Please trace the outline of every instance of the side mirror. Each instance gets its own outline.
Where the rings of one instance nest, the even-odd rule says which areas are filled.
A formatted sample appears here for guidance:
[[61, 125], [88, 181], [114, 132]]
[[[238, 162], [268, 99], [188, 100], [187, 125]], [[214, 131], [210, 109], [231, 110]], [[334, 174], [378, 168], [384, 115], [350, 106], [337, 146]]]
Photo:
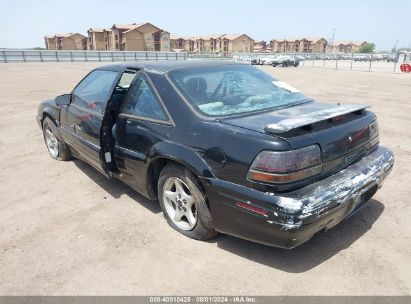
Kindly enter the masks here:
[[65, 105], [69, 105], [71, 101], [71, 94], [66, 94], [55, 97], [55, 101], [56, 105], [61, 106]]

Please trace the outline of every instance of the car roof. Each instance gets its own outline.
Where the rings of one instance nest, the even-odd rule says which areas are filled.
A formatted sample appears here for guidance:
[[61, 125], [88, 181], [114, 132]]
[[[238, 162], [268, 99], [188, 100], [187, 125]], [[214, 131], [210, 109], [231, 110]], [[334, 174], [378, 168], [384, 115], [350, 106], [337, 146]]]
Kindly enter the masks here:
[[94, 70], [100, 70], [123, 71], [129, 69], [145, 69], [143, 70], [159, 73], [165, 73], [169, 71], [185, 68], [198, 67], [211, 66], [234, 65], [244, 64], [243, 63], [215, 60], [216, 61], [204, 60], [161, 60], [157, 61], [131, 62], [121, 63], [98, 67]]

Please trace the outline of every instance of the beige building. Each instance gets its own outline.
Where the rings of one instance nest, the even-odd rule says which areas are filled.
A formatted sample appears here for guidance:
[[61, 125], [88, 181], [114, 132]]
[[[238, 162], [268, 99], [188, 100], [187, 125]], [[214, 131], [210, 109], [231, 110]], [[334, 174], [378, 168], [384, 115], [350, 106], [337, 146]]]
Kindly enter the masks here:
[[248, 53], [253, 52], [254, 48], [254, 41], [252, 38], [245, 34], [234, 34], [230, 35], [224, 35], [222, 38], [224, 42], [224, 50], [220, 48], [220, 52], [222, 51], [224, 54], [236, 52], [241, 52]]
[[270, 41], [270, 47], [274, 52], [281, 53], [325, 53], [328, 43], [326, 39], [322, 38], [314, 38], [308, 37], [306, 38], [300, 38], [292, 39], [294, 38], [282, 39], [274, 39]]
[[103, 35], [104, 41], [104, 47], [106, 50], [135, 51], [170, 51], [170, 34], [167, 32], [149, 23], [143, 23], [139, 24], [133, 23], [135, 24], [114, 24], [110, 30], [105, 30]]
[[88, 38], [83, 35], [78, 33], [74, 33], [66, 37], [61, 40], [61, 49], [64, 50], [86, 50], [87, 48], [87, 39]]
[[106, 50], [105, 42], [105, 38], [104, 40], [106, 30], [102, 28], [91, 28], [87, 31], [88, 35], [87, 48], [89, 50]]
[[87, 50], [87, 37], [78, 33], [68, 33], [66, 34], [56, 34], [53, 36], [45, 36], [45, 43], [46, 49], [59, 50]]
[[266, 41], [262, 40], [254, 43], [254, 48], [253, 52], [258, 53], [262, 53], [267, 52], [270, 50], [266, 48], [269, 46]]
[[214, 34], [212, 35], [195, 37], [194, 49], [193, 52], [198, 53], [206, 53], [210, 54], [215, 53], [221, 53], [224, 44], [222, 42], [222, 38], [225, 34]]
[[358, 52], [359, 48], [363, 45], [367, 43], [366, 41], [335, 41], [332, 46], [332, 48], [330, 45], [330, 50], [335, 53], [354, 53]]
[[310, 38], [306, 38], [310, 41], [309, 49], [308, 53], [326, 53], [328, 44], [328, 42], [325, 38], [319, 37], [308, 37]]
[[195, 48], [195, 39], [194, 37], [186, 36], [170, 35], [170, 50], [178, 52], [183, 51], [189, 52], [193, 52]]
[[247, 52], [245, 53], [253, 52], [254, 46], [254, 40], [245, 34], [235, 34], [231, 35], [227, 34], [212, 34], [212, 35], [192, 37], [172, 35], [170, 41], [171, 49], [175, 51], [185, 51], [194, 53], [209, 54], [227, 54], [235, 52]]

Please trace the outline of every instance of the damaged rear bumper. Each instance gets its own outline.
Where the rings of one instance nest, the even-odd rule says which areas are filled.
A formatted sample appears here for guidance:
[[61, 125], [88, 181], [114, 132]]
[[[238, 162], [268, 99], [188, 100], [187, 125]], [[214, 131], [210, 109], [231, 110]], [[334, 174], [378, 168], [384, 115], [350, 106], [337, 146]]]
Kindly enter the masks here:
[[330, 229], [355, 212], [376, 193], [393, 167], [394, 159], [393, 152], [380, 145], [375, 151], [341, 171], [329, 177], [305, 187], [291, 192], [279, 194], [263, 192], [217, 179], [205, 179], [205, 183], [214, 225], [218, 231], [268, 245], [285, 248], [293, 248], [308, 240], [317, 232]]

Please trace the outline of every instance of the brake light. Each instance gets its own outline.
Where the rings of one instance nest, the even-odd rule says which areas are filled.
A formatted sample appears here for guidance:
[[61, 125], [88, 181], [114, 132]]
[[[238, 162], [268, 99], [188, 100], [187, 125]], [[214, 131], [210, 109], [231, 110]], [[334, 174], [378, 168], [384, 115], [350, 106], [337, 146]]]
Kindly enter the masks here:
[[248, 175], [248, 179], [269, 183], [288, 183], [304, 179], [308, 177], [320, 174], [322, 172], [321, 155], [321, 151], [319, 145], [311, 145], [313, 146], [305, 147], [300, 149], [288, 151], [262, 151], [256, 158], [250, 168]]

